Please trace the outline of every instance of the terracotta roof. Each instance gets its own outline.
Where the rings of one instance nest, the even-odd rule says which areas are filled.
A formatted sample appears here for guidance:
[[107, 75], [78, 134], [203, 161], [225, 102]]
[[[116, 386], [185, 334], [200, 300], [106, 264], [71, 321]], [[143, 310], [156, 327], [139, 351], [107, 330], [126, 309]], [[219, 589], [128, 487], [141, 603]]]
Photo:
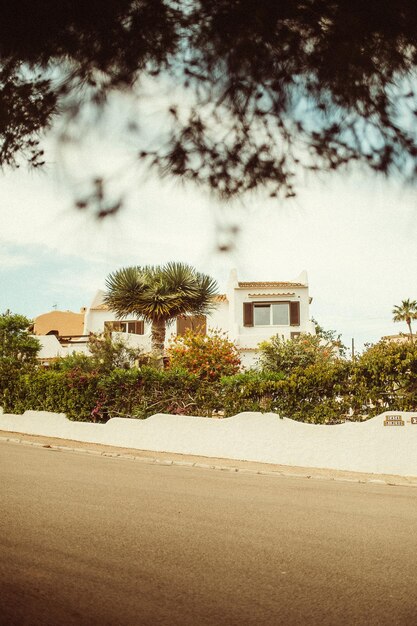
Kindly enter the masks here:
[[83, 331], [84, 321], [84, 312], [80, 313], [76, 313], [71, 311], [51, 311], [37, 316], [34, 320], [34, 334], [39, 335], [48, 335], [49, 332], [53, 331], [57, 331], [59, 336], [81, 335]]
[[267, 293], [269, 294], [261, 293], [257, 293], [251, 294], [253, 293], [248, 294], [248, 297], [254, 297], [252, 298], [258, 297], [262, 297], [264, 298], [265, 296], [272, 297], [292, 296], [296, 295], [295, 294], [294, 292], [288, 292], [286, 293]]
[[301, 283], [289, 282], [238, 282], [238, 287], [243, 289], [252, 288], [294, 288], [305, 287], [307, 286]]
[[214, 300], [218, 302], [223, 302], [227, 301], [227, 297], [226, 294], [219, 294], [215, 296]]
[[90, 310], [109, 310], [109, 308], [106, 304], [102, 303], [91, 307]]

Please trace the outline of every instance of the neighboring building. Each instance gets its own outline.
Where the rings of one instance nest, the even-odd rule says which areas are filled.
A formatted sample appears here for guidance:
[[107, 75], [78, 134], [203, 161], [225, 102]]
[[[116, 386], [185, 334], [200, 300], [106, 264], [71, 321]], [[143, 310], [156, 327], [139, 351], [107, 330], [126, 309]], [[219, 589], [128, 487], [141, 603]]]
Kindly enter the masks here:
[[[307, 272], [303, 272], [294, 281], [286, 282], [281, 281], [273, 282], [239, 282], [236, 270], [231, 271], [226, 293], [217, 297], [217, 308], [207, 317], [181, 316], [167, 328], [167, 341], [174, 335], [183, 334], [187, 328], [193, 328], [205, 333], [209, 329], [218, 329], [227, 333], [229, 337], [239, 348], [244, 366], [252, 366], [256, 360], [258, 343], [278, 334], [288, 340], [302, 333], [315, 334], [315, 326], [309, 316], [309, 305], [311, 301], [308, 290]], [[151, 324], [132, 318], [117, 320], [116, 315], [103, 303], [104, 291], [98, 291], [85, 315], [83, 335], [87, 337], [90, 332], [99, 333], [107, 330], [125, 337], [129, 343], [149, 352], [151, 345]]]
[[68, 311], [52, 311], [38, 316], [34, 319], [33, 328], [33, 332], [36, 337], [41, 343], [41, 349], [37, 357], [41, 363], [46, 364], [57, 358], [65, 356], [74, 352], [81, 352], [88, 353], [86, 346], [88, 337], [83, 335], [86, 308], [82, 307], [79, 313]]
[[34, 319], [33, 328], [34, 335], [54, 335], [57, 337], [79, 337], [83, 334], [85, 311], [86, 313], [86, 308], [82, 307], [79, 314], [71, 311], [53, 311], [39, 315]]
[[417, 339], [417, 335], [413, 333], [412, 337], [411, 337], [409, 333], [402, 333], [398, 334], [385, 336], [382, 337], [382, 340], [391, 342], [396, 343], [403, 343], [411, 341], [411, 338], [413, 338], [412, 339], [414, 343]]

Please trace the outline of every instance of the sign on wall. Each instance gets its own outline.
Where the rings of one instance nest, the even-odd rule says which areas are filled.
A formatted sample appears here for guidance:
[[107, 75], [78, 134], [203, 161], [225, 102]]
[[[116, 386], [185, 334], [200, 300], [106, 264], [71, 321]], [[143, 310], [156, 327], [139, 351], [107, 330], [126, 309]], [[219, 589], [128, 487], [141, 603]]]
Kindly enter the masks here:
[[405, 423], [401, 415], [387, 415], [384, 420], [384, 426], [403, 426], [406, 424]]

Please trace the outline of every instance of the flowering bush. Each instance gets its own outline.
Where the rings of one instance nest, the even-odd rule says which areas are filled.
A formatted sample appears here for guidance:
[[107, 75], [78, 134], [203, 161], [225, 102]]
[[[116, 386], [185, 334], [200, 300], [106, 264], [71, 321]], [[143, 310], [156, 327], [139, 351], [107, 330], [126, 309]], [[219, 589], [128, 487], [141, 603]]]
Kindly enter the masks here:
[[223, 376], [230, 376], [237, 373], [240, 369], [241, 361], [237, 348], [233, 342], [228, 339], [225, 333], [214, 330], [208, 335], [203, 335], [188, 331], [182, 336], [177, 336], [172, 340], [168, 349], [169, 367], [182, 369], [195, 375], [200, 379], [212, 381], [218, 380]]

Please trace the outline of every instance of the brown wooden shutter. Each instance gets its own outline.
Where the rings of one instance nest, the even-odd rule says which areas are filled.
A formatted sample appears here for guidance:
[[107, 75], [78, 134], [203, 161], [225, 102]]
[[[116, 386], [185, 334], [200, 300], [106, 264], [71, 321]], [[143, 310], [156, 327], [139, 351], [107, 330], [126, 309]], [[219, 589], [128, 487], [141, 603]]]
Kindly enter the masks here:
[[189, 323], [186, 328], [190, 328], [193, 332], [197, 334], [206, 335], [207, 329], [207, 323], [206, 316], [202, 315], [197, 315], [195, 316], [191, 316], [186, 319]]
[[243, 325], [246, 327], [252, 327], [253, 325], [254, 320], [253, 309], [253, 303], [249, 302], [244, 302], [243, 305]]
[[135, 334], [142, 335], [144, 334], [144, 321], [142, 320], [138, 320], [135, 324]]
[[178, 317], [177, 318], [176, 325], [176, 329], [177, 335], [181, 336], [185, 334], [184, 333], [186, 329], [186, 320], [185, 316], [180, 316]]
[[104, 332], [106, 333], [117, 332], [121, 332], [122, 328], [121, 326], [121, 322], [117, 321], [105, 321], [104, 324]]
[[206, 316], [202, 315], [198, 315], [194, 316], [179, 316], [177, 319], [177, 335], [181, 336], [184, 335], [187, 330], [190, 330], [195, 333], [205, 335], [207, 331], [207, 323]]
[[290, 325], [293, 326], [299, 326], [300, 324], [300, 304], [297, 300], [297, 302], [290, 302]]

